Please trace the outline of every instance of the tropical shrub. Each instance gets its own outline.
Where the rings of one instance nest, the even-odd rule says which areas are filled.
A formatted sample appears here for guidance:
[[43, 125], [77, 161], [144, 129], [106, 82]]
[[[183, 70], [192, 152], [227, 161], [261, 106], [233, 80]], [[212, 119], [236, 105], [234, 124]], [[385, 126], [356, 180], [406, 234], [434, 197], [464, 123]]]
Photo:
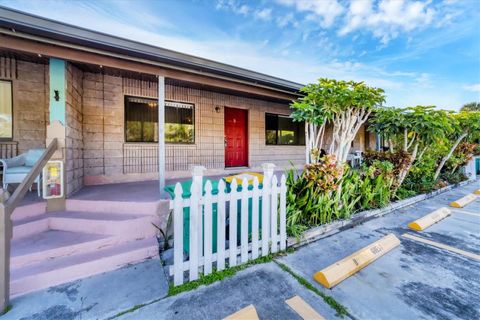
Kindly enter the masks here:
[[401, 186], [407, 176], [415, 161], [421, 159], [429, 149], [447, 136], [452, 129], [452, 124], [450, 121], [448, 112], [443, 110], [438, 110], [433, 106], [418, 106], [406, 108], [379, 108], [374, 112], [373, 116], [370, 120], [369, 130], [383, 136], [388, 143], [389, 147], [388, 152], [394, 153], [400, 151], [410, 154], [410, 159], [407, 165], [397, 174], [395, 190]]
[[[402, 171], [403, 171], [407, 168], [411, 161], [411, 154], [403, 150], [399, 150], [395, 152], [377, 151], [369, 150], [364, 153], [364, 160], [366, 165], [371, 165], [377, 161], [387, 161], [393, 165], [392, 173], [395, 178], [398, 177]], [[396, 178], [393, 183], [397, 183]]]
[[424, 193], [429, 192], [435, 189], [437, 184], [434, 176], [435, 174], [436, 161], [437, 157], [433, 152], [427, 152], [422, 158], [417, 160], [412, 166], [404, 181], [403, 185], [404, 189], [413, 191], [418, 194], [419, 193]]
[[477, 144], [468, 142], [464, 142], [459, 144], [459, 146], [455, 150], [452, 156], [448, 161], [446, 165], [446, 172], [453, 174], [459, 168], [466, 165], [472, 158], [478, 146]]
[[390, 201], [393, 182], [393, 165], [387, 161], [375, 161], [369, 166], [363, 166], [358, 170], [354, 170], [347, 166], [340, 167], [336, 165], [332, 156], [326, 156], [320, 159], [318, 163], [307, 165], [303, 171], [297, 176], [295, 169], [287, 171], [287, 231], [290, 235], [298, 236], [304, 231], [309, 228], [341, 219], [346, 219], [356, 212], [362, 210], [381, 207], [387, 205]]

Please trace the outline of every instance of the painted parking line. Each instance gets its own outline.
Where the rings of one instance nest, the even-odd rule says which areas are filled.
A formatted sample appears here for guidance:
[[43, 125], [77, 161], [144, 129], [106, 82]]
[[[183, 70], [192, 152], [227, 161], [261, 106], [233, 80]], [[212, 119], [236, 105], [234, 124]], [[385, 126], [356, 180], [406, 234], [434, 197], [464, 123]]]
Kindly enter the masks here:
[[400, 240], [393, 234], [389, 234], [380, 239], [341, 260], [314, 274], [314, 279], [325, 287], [330, 289], [331, 288], [347, 278], [351, 276], [396, 247], [400, 244]]
[[418, 231], [422, 231], [434, 224], [444, 219], [450, 215], [451, 214], [451, 210], [445, 207], [444, 207], [434, 211], [427, 215], [408, 224], [408, 227], [413, 230]]
[[300, 297], [299, 296], [295, 296], [285, 301], [302, 319], [307, 320], [323, 320], [326, 319], [319, 314], [306, 302]]
[[470, 215], [478, 217], [480, 217], [480, 213], [471, 212], [466, 210], [454, 209], [454, 213], [458, 213]]
[[414, 241], [420, 242], [431, 246], [432, 246], [449, 251], [454, 253], [459, 254], [464, 256], [475, 260], [480, 261], [480, 255], [470, 252], [466, 251], [450, 246], [440, 243], [410, 234], [406, 233], [401, 236], [403, 237]]
[[250, 305], [226, 317], [224, 320], [259, 320], [258, 315], [254, 306]]
[[469, 194], [457, 200], [450, 203], [450, 206], [453, 207], [458, 208], [462, 208], [477, 199], [477, 195], [473, 194]]

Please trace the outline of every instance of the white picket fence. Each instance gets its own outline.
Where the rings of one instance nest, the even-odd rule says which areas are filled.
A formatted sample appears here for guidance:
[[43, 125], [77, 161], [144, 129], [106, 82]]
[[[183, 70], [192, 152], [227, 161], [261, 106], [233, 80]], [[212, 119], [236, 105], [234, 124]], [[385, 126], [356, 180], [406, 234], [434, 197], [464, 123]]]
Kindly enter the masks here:
[[[247, 178], [243, 179], [241, 191], [237, 190], [237, 183], [235, 178], [231, 185], [231, 192], [226, 192], [226, 183], [221, 179], [218, 184], [218, 194], [212, 194], [212, 185], [210, 181], [206, 181], [204, 193], [201, 192], [202, 180], [198, 183], [193, 182], [191, 188], [191, 197], [187, 199], [182, 198], [183, 191], [179, 182], [176, 186], [174, 200], [170, 200], [170, 207], [173, 211], [174, 227], [174, 264], [170, 268], [170, 275], [174, 275], [174, 286], [182, 284], [185, 276], [184, 272], [188, 271], [188, 280], [192, 281], [199, 278], [199, 273], [203, 271], [204, 276], [210, 274], [215, 264], [218, 271], [225, 269], [228, 261], [228, 267], [235, 266], [268, 254], [277, 252], [286, 248], [286, 179], [283, 174], [279, 185], [272, 167], [271, 172], [265, 172], [263, 184], [263, 188], [259, 188], [259, 182], [256, 177], [253, 182], [253, 188], [249, 191]], [[184, 210], [187, 206], [190, 210], [189, 241], [189, 255], [187, 260], [184, 259], [184, 245], [183, 241], [184, 225]], [[214, 204], [217, 210], [217, 252], [213, 253], [212, 225]], [[251, 199], [251, 235], [249, 235], [249, 199]], [[240, 214], [241, 234], [237, 235], [237, 214]], [[228, 250], [226, 246], [226, 234], [227, 216], [229, 233]], [[239, 201], [241, 208], [237, 212]], [[261, 229], [258, 223], [261, 218]], [[237, 237], [241, 237], [238, 245]]]

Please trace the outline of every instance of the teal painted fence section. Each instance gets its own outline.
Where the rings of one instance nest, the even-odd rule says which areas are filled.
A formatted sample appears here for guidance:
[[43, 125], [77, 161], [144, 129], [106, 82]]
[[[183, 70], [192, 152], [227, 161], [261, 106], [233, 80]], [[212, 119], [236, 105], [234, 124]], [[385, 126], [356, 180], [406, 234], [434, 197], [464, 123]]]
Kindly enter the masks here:
[[[56, 120], [60, 121], [65, 126], [65, 61], [59, 59], [51, 58], [49, 66], [50, 92], [50, 123]], [[58, 93], [58, 100], [57, 102], [56, 95], [56, 90]]]

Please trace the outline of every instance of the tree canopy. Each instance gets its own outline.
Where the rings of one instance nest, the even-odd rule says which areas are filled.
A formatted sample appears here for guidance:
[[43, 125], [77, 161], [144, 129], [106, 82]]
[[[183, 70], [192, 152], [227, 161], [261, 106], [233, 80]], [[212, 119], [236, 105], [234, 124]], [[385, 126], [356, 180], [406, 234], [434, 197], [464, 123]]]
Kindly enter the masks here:
[[334, 154], [338, 162], [344, 162], [350, 149], [351, 144], [362, 124], [366, 122], [372, 110], [380, 106], [385, 100], [384, 90], [379, 88], [369, 87], [364, 82], [344, 81], [331, 79], [321, 78], [318, 83], [310, 84], [300, 90], [305, 95], [290, 105], [294, 110], [291, 116], [296, 121], [305, 121], [307, 126], [306, 129], [307, 153], [322, 148], [325, 129], [325, 125], [330, 122], [333, 126], [333, 130], [328, 153]]

